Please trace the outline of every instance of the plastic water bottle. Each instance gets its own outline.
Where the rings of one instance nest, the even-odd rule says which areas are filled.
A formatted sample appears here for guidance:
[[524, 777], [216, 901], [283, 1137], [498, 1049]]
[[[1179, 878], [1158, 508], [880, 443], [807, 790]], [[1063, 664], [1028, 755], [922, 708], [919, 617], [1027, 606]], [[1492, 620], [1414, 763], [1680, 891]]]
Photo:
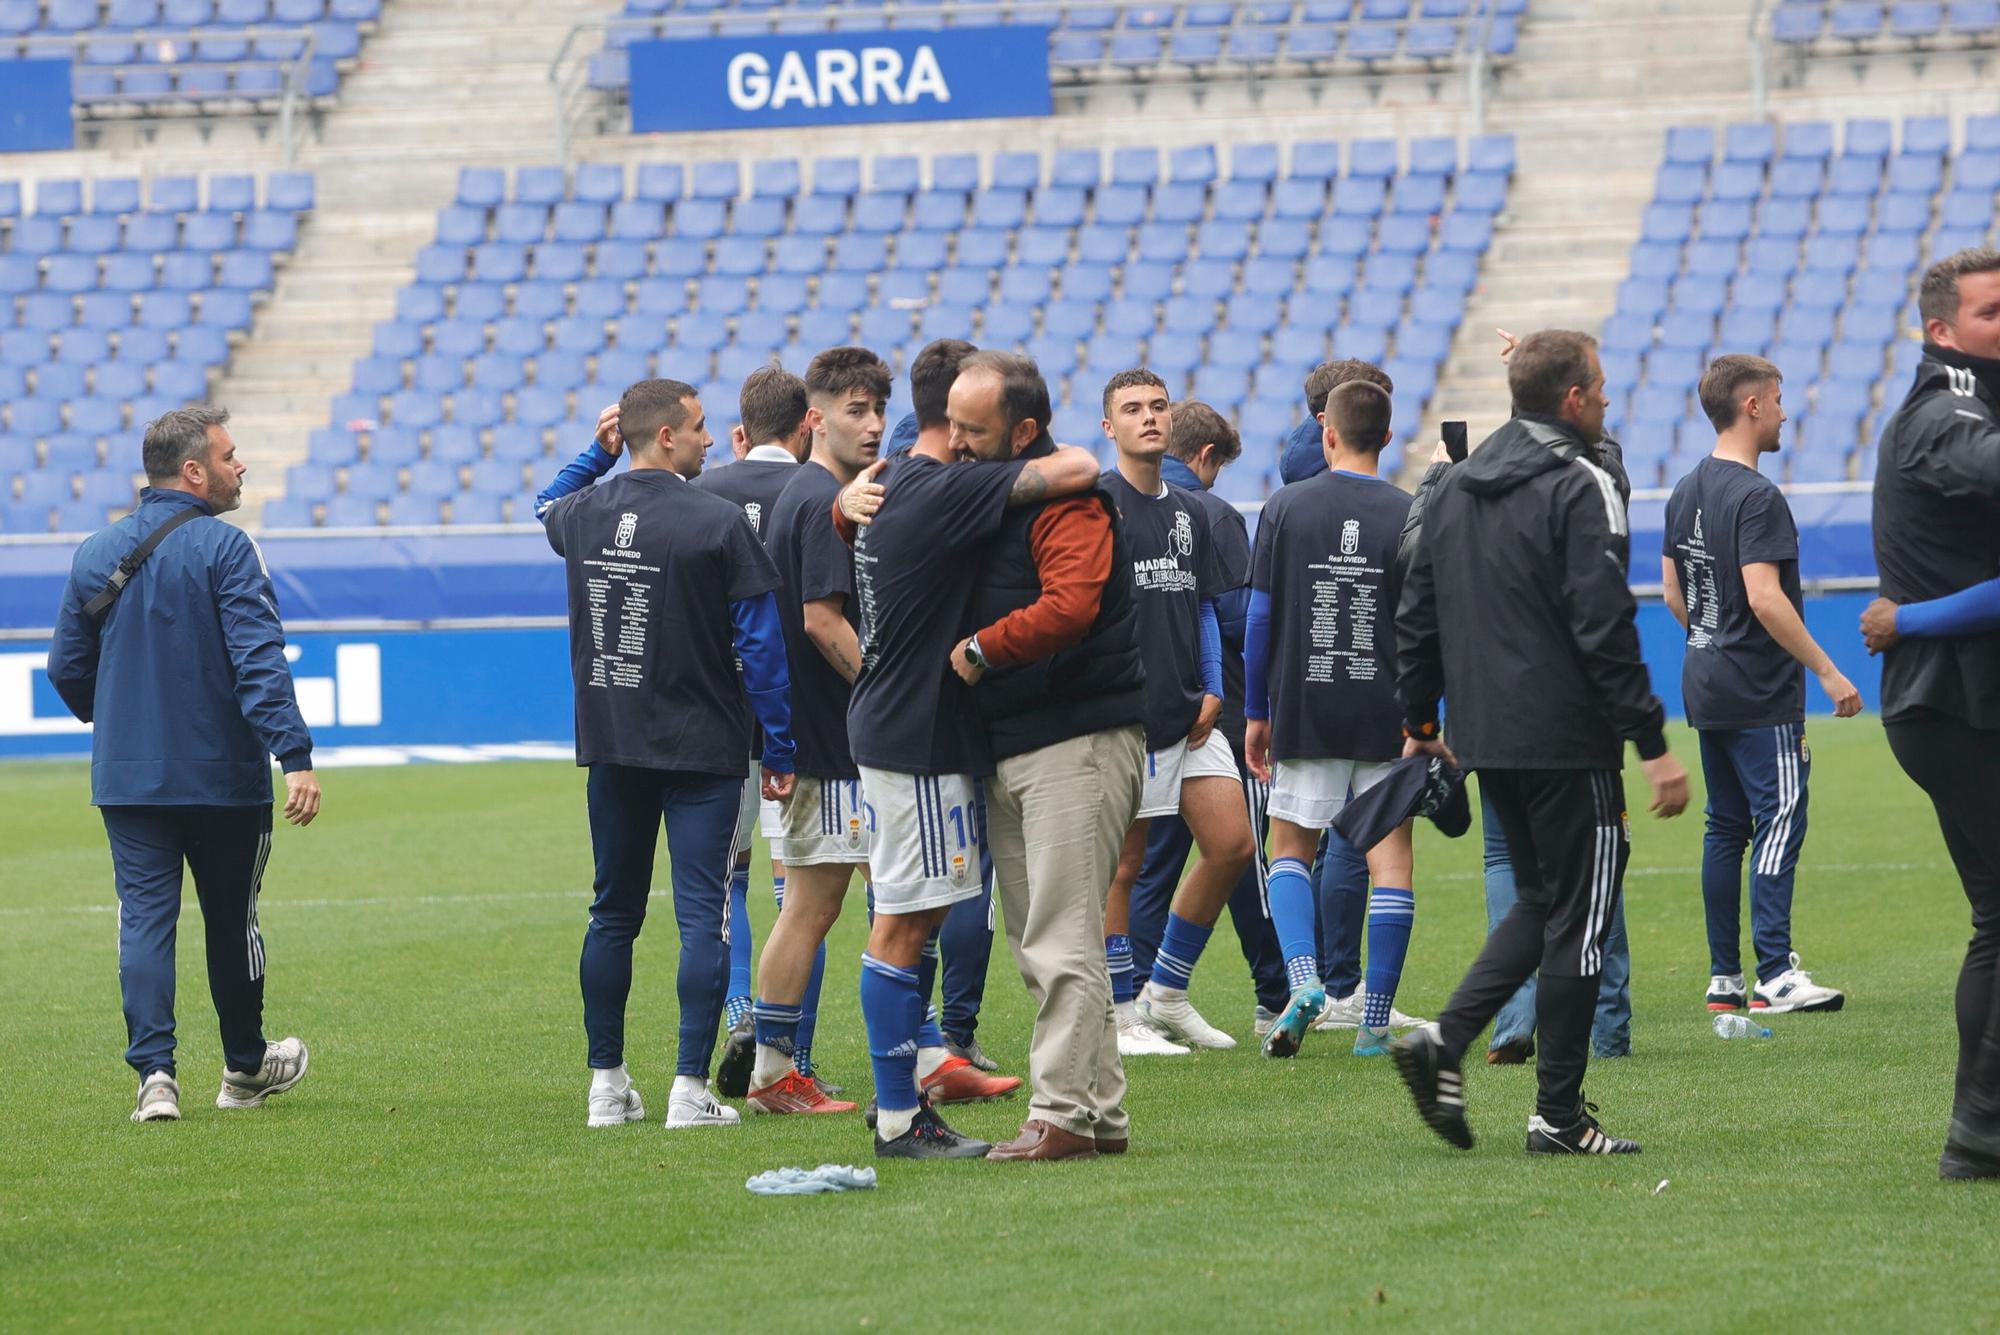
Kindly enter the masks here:
[[1752, 1038], [1772, 1038], [1772, 1029], [1755, 1024], [1745, 1016], [1733, 1013], [1718, 1013], [1714, 1018], [1713, 1026], [1717, 1036], [1723, 1039]]

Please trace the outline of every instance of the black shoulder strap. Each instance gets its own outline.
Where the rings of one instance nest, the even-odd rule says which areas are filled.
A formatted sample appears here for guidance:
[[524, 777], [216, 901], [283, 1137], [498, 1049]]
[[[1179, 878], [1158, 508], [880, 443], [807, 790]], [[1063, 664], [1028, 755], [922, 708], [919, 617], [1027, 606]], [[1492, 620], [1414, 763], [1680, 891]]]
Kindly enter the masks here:
[[120, 561], [104, 588], [83, 607], [84, 614], [94, 620], [102, 617], [121, 594], [127, 583], [164, 539], [182, 525], [205, 515], [206, 511], [191, 506], [183, 508], [154, 530]]

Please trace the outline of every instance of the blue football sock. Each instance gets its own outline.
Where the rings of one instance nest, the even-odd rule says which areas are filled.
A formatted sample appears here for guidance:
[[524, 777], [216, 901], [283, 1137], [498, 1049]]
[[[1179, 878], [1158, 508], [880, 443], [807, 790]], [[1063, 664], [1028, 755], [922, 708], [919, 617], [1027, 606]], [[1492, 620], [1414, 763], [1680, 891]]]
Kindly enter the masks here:
[[754, 1004], [753, 1012], [756, 1043], [783, 1053], [795, 1052], [796, 1035], [800, 1019], [799, 1006], [774, 1004], [759, 998]]
[[1363, 1022], [1371, 1028], [1379, 1030], [1387, 1026], [1412, 932], [1415, 908], [1412, 890], [1377, 886], [1373, 891], [1370, 902], [1367, 927], [1366, 993]]
[[1128, 935], [1114, 934], [1105, 937], [1105, 948], [1114, 1004], [1130, 1003], [1134, 998], [1134, 968], [1131, 942]]
[[826, 948], [823, 941], [816, 953], [812, 971], [802, 1000], [801, 1013], [794, 1050], [794, 1065], [799, 1074], [810, 1077], [814, 1072], [810, 1056], [825, 970]]
[[915, 1071], [923, 1005], [915, 971], [890, 965], [864, 953], [860, 981], [860, 1003], [868, 1038], [879, 1108], [908, 1111], [919, 1106]]
[[728, 912], [730, 967], [726, 998], [728, 1022], [732, 1028], [751, 1010], [752, 964], [753, 941], [747, 903], [748, 895], [749, 869], [747, 863], [738, 863], [731, 872], [728, 891]]
[[1319, 984], [1314, 891], [1309, 867], [1301, 859], [1286, 857], [1271, 862], [1267, 880], [1267, 892], [1273, 925], [1286, 961], [1287, 981], [1294, 990]]
[[1171, 911], [1152, 967], [1151, 982], [1163, 988], [1184, 991], [1188, 988], [1192, 973], [1212, 934], [1213, 928], [1200, 926]]

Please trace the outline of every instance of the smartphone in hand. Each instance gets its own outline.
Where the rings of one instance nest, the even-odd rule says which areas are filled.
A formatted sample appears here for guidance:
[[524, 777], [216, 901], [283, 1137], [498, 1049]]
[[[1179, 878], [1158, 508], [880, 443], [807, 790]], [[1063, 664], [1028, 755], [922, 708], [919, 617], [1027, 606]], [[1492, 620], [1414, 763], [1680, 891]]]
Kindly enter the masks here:
[[1466, 421], [1448, 420], [1441, 423], [1441, 437], [1449, 459], [1455, 464], [1464, 462], [1469, 452], [1468, 446], [1467, 425]]

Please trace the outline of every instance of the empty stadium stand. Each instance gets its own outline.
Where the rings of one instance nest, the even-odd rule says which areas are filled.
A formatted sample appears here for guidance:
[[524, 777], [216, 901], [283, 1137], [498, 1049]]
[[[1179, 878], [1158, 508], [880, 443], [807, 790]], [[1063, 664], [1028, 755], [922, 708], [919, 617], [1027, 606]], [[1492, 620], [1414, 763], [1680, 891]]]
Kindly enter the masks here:
[[76, 61], [72, 92], [79, 110], [90, 117], [185, 112], [224, 113], [242, 108], [275, 110], [291, 77], [308, 99], [329, 99], [337, 90], [340, 72], [356, 60], [362, 36], [378, 21], [382, 0], [0, 0], [0, 73], [15, 58], [66, 57]]
[[1037, 0], [1033, 3], [979, 0], [921, 0], [885, 8], [881, 0], [820, 0], [776, 5], [764, 0], [627, 0], [626, 19], [607, 28], [604, 48], [590, 63], [590, 82], [600, 90], [622, 89], [628, 80], [624, 50], [633, 42], [660, 36], [686, 37], [751, 33], [806, 33], [889, 27], [915, 28], [957, 24], [1034, 23], [1052, 26], [1051, 73], [1058, 80], [1200, 77], [1221, 72], [1328, 74], [1437, 70], [1461, 62], [1483, 41], [1486, 54], [1497, 60], [1513, 55], [1526, 0], [1315, 0], [1254, 0], [1250, 3], [1155, 3], [1150, 0]]
[[140, 472], [139, 431], [161, 411], [206, 399], [212, 376], [229, 357], [231, 342], [249, 328], [254, 306], [274, 285], [274, 269], [295, 248], [300, 220], [315, 205], [312, 177], [280, 172], [260, 182], [253, 176], [155, 177], [143, 187], [137, 178], [44, 179], [26, 199], [20, 184], [0, 179], [0, 532], [90, 531], [133, 503]]
[[1762, 123], [1669, 130], [1653, 201], [1601, 342], [1615, 429], [1641, 483], [1670, 480], [1713, 446], [1713, 433], [1692, 394], [1706, 358], [1728, 351], [1766, 355], [1784, 371], [1790, 482], [1832, 482], [1873, 476], [1873, 444], [1884, 411], [1897, 404], [1920, 352], [1914, 292], [1923, 264], [1967, 246], [1988, 244], [2000, 182], [2000, 115], [1965, 119], [1954, 152], [1954, 125], [1944, 117], [1794, 123], [1780, 130]]
[[2000, 38], [2000, 0], [1901, 0], [1890, 4], [1834, 0], [1785, 0], [1772, 10], [1770, 35], [1774, 42], [1796, 51], [1824, 55], [1850, 55], [1876, 50], [1929, 50], [1941, 47], [1990, 45]]
[[1224, 478], [1234, 499], [1259, 500], [1272, 484], [1276, 442], [1301, 415], [1304, 373], [1333, 353], [1382, 361], [1396, 380], [1405, 434], [1415, 428], [1472, 287], [1515, 163], [1512, 141], [1494, 136], [1462, 145], [1454, 139], [1388, 140], [1209, 147], [887, 157], [697, 163], [593, 164], [576, 169], [466, 170], [409, 285], [300, 465], [264, 516], [273, 525], [520, 521], [554, 463], [587, 440], [596, 412], [634, 379], [663, 374], [699, 385], [717, 439], [726, 439], [742, 377], [774, 358], [800, 371], [817, 349], [858, 340], [902, 367], [927, 340], [954, 335], [1035, 355], [1056, 394], [1058, 436], [1100, 445], [1098, 389], [1111, 372], [1140, 363], [1238, 418], [1250, 451]]

